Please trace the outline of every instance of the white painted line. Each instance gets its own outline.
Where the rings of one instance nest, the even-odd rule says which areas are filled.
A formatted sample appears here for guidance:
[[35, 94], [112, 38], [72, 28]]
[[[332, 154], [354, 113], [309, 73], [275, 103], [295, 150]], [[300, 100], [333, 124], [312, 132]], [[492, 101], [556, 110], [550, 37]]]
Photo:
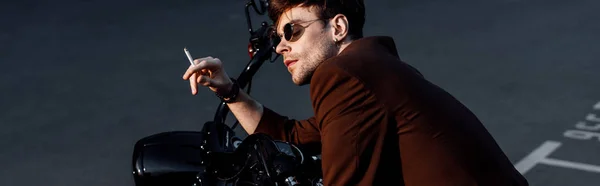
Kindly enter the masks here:
[[587, 164], [574, 162], [567, 161], [554, 159], [543, 159], [540, 163], [559, 167], [575, 169], [591, 172], [596, 173], [600, 173], [600, 166]]
[[546, 157], [558, 148], [561, 144], [560, 142], [552, 141], [545, 141], [541, 146], [536, 149], [523, 159], [515, 165], [515, 168], [522, 174], [524, 174], [534, 167], [537, 164], [546, 159]]

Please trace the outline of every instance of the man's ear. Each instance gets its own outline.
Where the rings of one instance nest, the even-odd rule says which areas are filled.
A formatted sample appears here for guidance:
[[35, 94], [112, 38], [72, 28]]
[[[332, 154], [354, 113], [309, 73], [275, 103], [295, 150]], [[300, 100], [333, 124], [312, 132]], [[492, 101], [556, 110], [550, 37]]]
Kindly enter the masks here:
[[333, 39], [339, 41], [343, 41], [346, 37], [348, 35], [349, 27], [349, 23], [347, 17], [342, 14], [338, 14], [332, 18], [330, 22], [331, 25], [333, 29], [332, 32], [333, 35], [332, 36]]

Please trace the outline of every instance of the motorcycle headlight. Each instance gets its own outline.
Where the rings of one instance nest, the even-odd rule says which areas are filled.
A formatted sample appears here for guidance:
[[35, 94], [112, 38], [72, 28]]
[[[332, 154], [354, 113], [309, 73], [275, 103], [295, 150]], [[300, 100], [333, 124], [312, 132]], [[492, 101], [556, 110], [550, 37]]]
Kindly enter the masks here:
[[132, 165], [134, 180], [136, 186], [177, 186], [181, 185], [190, 186], [197, 182], [196, 176], [204, 171], [206, 167], [203, 161], [205, 154], [203, 148], [204, 135], [202, 132], [182, 131], [173, 131], [155, 134], [138, 140], [134, 147], [134, 151], [132, 159]]

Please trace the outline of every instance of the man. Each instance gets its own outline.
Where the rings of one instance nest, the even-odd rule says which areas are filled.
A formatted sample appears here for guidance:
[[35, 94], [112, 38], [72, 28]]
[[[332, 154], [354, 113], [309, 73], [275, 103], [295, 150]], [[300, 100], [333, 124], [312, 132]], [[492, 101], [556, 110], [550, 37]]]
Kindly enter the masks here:
[[301, 0], [292, 1], [274, 0], [269, 3], [269, 15], [274, 22], [279, 41], [275, 51], [284, 56], [284, 63], [291, 74], [293, 82], [298, 85], [310, 84], [310, 94], [315, 116], [305, 120], [296, 120], [280, 115], [259, 103], [235, 86], [235, 81], [229, 79], [218, 58], [207, 57], [195, 60], [196, 65], [189, 67], [183, 78], [190, 81], [193, 95], [197, 94], [197, 84], [207, 86], [224, 100], [248, 134], [265, 133], [275, 138], [301, 145], [320, 144], [325, 185], [397, 185], [420, 186], [472, 186], [476, 185], [495, 186], [519, 186], [528, 185], [527, 181], [514, 167], [479, 120], [462, 104], [442, 89], [429, 82], [416, 70], [399, 59], [393, 39], [389, 37], [362, 37], [362, 28], [364, 21], [364, 5], [362, 0], [339, 0], [335, 1]]

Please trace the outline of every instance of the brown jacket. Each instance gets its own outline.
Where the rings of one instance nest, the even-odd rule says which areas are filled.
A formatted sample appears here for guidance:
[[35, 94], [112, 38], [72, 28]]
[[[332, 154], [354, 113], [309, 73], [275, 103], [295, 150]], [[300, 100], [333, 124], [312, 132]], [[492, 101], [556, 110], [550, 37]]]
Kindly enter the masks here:
[[268, 134], [277, 139], [299, 144], [319, 144], [321, 148], [323, 174], [325, 185], [396, 185], [419, 186], [523, 186], [528, 184], [525, 178], [516, 170], [484, 126], [472, 112], [447, 92], [428, 81], [415, 69], [399, 59], [393, 39], [384, 35], [359, 39], [350, 44], [341, 54], [322, 63], [315, 71], [310, 84], [310, 95], [315, 115], [307, 120], [296, 120], [280, 115], [266, 107], [256, 132]]

